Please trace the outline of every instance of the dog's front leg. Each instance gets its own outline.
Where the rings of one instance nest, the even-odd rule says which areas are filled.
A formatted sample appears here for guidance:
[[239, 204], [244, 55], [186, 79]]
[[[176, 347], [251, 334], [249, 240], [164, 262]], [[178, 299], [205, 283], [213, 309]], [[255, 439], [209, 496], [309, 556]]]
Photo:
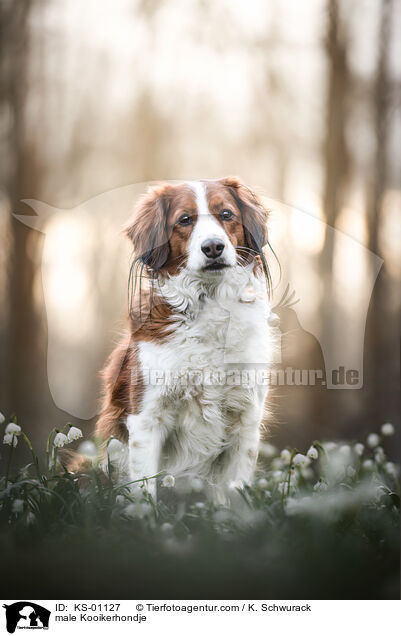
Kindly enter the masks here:
[[237, 430], [235, 431], [231, 446], [228, 450], [228, 459], [226, 473], [226, 481], [231, 489], [242, 488], [246, 484], [251, 482], [256, 464], [258, 453], [260, 430], [263, 414], [263, 404], [257, 404], [243, 412], [240, 416]]
[[159, 469], [160, 455], [165, 436], [164, 429], [157, 418], [151, 417], [144, 414], [137, 415], [129, 415], [126, 423], [129, 436], [128, 444], [129, 450], [128, 456], [129, 472], [131, 482], [138, 482], [131, 484], [131, 489], [135, 493], [141, 485], [138, 480], [144, 480], [144, 486], [155, 500], [156, 498], [156, 479], [148, 479], [158, 473]]

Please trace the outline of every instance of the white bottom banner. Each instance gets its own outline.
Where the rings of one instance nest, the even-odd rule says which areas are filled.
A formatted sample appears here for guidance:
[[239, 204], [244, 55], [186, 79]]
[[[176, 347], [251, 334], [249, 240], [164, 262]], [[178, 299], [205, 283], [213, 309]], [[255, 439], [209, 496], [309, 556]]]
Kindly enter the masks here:
[[18, 634], [19, 630], [45, 630], [53, 634], [69, 634], [72, 630], [80, 634], [131, 634], [137, 631], [148, 634], [187, 634], [207, 629], [215, 632], [232, 628], [244, 632], [253, 628], [260, 634], [283, 630], [287, 633], [332, 635], [347, 634], [355, 627], [355, 633], [363, 632], [365, 636], [376, 635], [382, 631], [384, 620], [387, 625], [399, 623], [401, 607], [400, 601], [350, 600], [260, 600], [155, 601], [142, 599], [126, 601], [93, 601], [16, 600], [2, 601], [1, 633]]

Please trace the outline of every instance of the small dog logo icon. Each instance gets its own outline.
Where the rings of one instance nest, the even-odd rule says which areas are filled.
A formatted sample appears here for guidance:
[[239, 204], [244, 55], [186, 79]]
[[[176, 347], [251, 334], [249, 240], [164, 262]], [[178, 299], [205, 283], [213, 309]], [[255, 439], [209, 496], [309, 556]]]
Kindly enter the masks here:
[[15, 632], [16, 628], [21, 629], [48, 629], [49, 620], [51, 612], [45, 608], [32, 602], [25, 601], [21, 601], [8, 605], [4, 604], [3, 606], [6, 611], [6, 623], [7, 631], [11, 634]]

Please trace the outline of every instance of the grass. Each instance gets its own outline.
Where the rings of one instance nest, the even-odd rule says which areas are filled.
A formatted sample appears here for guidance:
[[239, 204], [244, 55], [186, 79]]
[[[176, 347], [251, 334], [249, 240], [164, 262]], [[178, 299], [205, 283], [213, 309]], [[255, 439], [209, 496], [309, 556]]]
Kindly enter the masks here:
[[[18, 431], [12, 439], [4, 473], [0, 478], [0, 544], [3, 578], [3, 598], [95, 599], [228, 598], [335, 598], [340, 599], [399, 598], [399, 466], [387, 461], [385, 450], [391, 439], [382, 433], [368, 437], [369, 444], [314, 443], [310, 458], [294, 449], [279, 451], [270, 444], [262, 444], [258, 470], [253, 484], [233, 494], [234, 502], [230, 507], [217, 506], [207, 499], [201, 481], [193, 480], [183, 488], [179, 486], [159, 487], [160, 497], [156, 504], [142, 487], [134, 496], [127, 485], [118, 485], [113, 479], [113, 462], [109, 461], [109, 475], [102, 476], [94, 461], [93, 469], [83, 474], [71, 474], [64, 468], [54, 444], [56, 430], [49, 435], [47, 451], [38, 459], [23, 431]], [[12, 467], [19, 443], [27, 443], [32, 453], [32, 462], [15, 472]]]

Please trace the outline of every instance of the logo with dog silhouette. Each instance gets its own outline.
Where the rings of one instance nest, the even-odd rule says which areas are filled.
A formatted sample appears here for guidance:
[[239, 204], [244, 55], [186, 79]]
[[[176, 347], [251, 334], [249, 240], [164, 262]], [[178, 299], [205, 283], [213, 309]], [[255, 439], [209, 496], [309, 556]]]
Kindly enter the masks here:
[[8, 605], [4, 604], [3, 606], [6, 611], [6, 623], [7, 631], [12, 634], [14, 633], [16, 629], [48, 629], [50, 616], [51, 612], [45, 608], [39, 605], [29, 601], [21, 601]]

